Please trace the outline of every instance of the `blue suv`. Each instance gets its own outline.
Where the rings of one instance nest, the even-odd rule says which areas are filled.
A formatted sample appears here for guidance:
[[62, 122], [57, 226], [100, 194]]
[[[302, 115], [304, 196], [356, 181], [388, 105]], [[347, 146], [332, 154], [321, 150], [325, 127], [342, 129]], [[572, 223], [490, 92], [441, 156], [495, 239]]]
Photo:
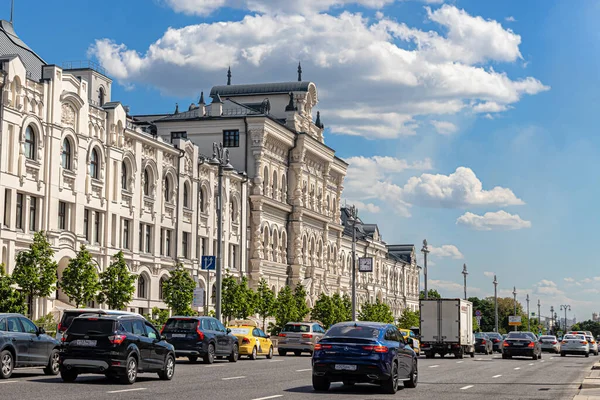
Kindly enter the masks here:
[[404, 387], [413, 388], [417, 387], [418, 373], [418, 365], [416, 353], [405, 340], [395, 325], [371, 322], [344, 322], [332, 326], [314, 348], [312, 381], [313, 387], [316, 391], [328, 391], [331, 382], [342, 382], [346, 386], [351, 386], [357, 383], [370, 383], [380, 385], [385, 393], [393, 394], [398, 390], [399, 382], [403, 382]]

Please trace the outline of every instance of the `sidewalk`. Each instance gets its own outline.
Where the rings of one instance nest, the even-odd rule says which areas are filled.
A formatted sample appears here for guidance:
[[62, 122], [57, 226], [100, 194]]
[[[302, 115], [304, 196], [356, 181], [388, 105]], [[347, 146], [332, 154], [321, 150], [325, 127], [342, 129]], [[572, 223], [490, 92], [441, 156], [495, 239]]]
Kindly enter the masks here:
[[583, 380], [579, 394], [575, 396], [573, 400], [600, 400], [600, 362], [596, 362], [592, 367], [590, 372], [587, 377]]

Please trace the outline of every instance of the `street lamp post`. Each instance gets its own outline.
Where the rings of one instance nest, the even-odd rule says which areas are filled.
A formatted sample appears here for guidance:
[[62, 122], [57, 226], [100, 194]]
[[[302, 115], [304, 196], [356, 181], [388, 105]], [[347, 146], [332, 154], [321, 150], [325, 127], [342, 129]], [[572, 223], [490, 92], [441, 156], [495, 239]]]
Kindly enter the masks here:
[[557, 325], [559, 325], [558, 318], [558, 316], [556, 312], [554, 312], [554, 323]]
[[541, 304], [539, 298], [537, 303], [538, 309], [538, 329], [542, 329], [540, 328], [541, 324]]
[[530, 318], [529, 303], [530, 301], [528, 293], [526, 297], [527, 309], [527, 330], [530, 331]]
[[552, 325], [552, 332], [555, 333], [556, 331], [555, 327], [554, 314], [554, 308], [552, 305], [550, 308], [550, 317]]
[[564, 330], [566, 334], [566, 332], [568, 327], [567, 320], [567, 311], [569, 311], [571, 310], [571, 306], [567, 304], [563, 305], [560, 305], [560, 309], [561, 311], [564, 310], [565, 314]]
[[352, 320], [355, 321], [357, 320], [356, 311], [356, 222], [358, 218], [358, 209], [353, 205], [349, 209], [350, 213], [350, 217], [352, 224], [352, 273], [351, 277], [352, 283], [351, 293], [352, 299]]
[[216, 267], [216, 301], [215, 310], [216, 318], [220, 321], [222, 320], [221, 309], [222, 285], [222, 244], [223, 238], [222, 225], [222, 184], [223, 176], [225, 171], [233, 171], [234, 167], [229, 162], [229, 150], [223, 147], [222, 143], [213, 143], [213, 157], [207, 162], [211, 165], [218, 166], [218, 184], [216, 205], [217, 221], [217, 244]]
[[427, 274], [427, 254], [430, 252], [428, 248], [427, 240], [425, 238], [423, 241], [423, 246], [421, 250], [423, 252], [424, 256], [424, 298], [428, 300], [428, 295]]
[[[517, 303], [516, 299], [517, 291], [516, 293], [516, 288], [515, 286], [513, 290], [514, 302], [514, 316], [516, 316], [517, 312]], [[515, 325], [514, 328], [515, 331], [517, 331], [517, 325]]]
[[497, 334], [498, 330], [498, 312], [497, 293], [497, 286], [498, 284], [497, 279], [495, 274], [494, 277], [494, 282], [493, 280], [494, 288], [494, 297], [495, 317], [495, 331]]
[[467, 300], [467, 275], [468, 275], [466, 263], [464, 264], [463, 265], [463, 269], [462, 273], [464, 277], [464, 299]]

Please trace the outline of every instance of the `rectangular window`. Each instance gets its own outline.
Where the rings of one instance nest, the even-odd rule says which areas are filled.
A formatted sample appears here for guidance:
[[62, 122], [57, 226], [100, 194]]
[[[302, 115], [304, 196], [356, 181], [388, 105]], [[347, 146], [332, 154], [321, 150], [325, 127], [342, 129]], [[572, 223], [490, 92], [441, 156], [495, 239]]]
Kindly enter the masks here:
[[61, 231], [66, 229], [66, 203], [61, 201], [59, 201], [58, 214], [58, 227]]
[[145, 246], [146, 244], [145, 249], [146, 253], [150, 253], [151, 251], [151, 227], [150, 225], [146, 225], [145, 239], [146, 241]]
[[89, 241], [89, 212], [91, 212], [87, 209], [85, 209], [84, 212], [84, 234], [86, 241], [90, 242]]
[[202, 238], [201, 241], [201, 255], [204, 256], [208, 255], [207, 252], [207, 238]]
[[140, 223], [139, 230], [139, 251], [142, 252], [143, 252], [144, 248], [143, 242], [144, 236], [144, 224]]
[[129, 237], [130, 233], [130, 221], [125, 219], [123, 221], [123, 229], [122, 233], [123, 237], [122, 244], [123, 242], [123, 248], [128, 249], [130, 249]]
[[36, 198], [32, 196], [30, 198], [30, 204], [29, 225], [29, 230], [32, 231], [36, 231], [36, 224], [37, 204], [37, 198]]
[[188, 257], [188, 239], [189, 233], [187, 232], [183, 232], [182, 237], [182, 247], [183, 257], [187, 259]]
[[16, 205], [16, 228], [18, 229], [22, 229], [23, 215], [23, 194], [19, 193], [17, 194]]
[[160, 250], [160, 255], [163, 256], [164, 256], [165, 245], [164, 247], [163, 243], [164, 245], [164, 229], [161, 229], [160, 232], [160, 240], [159, 244]]
[[231, 245], [231, 257], [230, 266], [232, 269], [236, 269], [237, 267], [237, 254], [236, 247], [235, 245]]
[[171, 232], [170, 230], [166, 230], [165, 235], [165, 248], [166, 254], [169, 258], [171, 255]]
[[4, 226], [8, 227], [10, 223], [10, 204], [11, 198], [10, 200], [11, 194], [11, 190], [7, 189], [5, 189], [4, 209], [4, 213], [3, 222]]
[[239, 147], [239, 130], [224, 130], [223, 133], [223, 147]]
[[181, 131], [179, 132], [171, 132], [171, 143], [173, 143], [173, 140], [180, 139], [187, 139], [187, 132], [185, 131]]
[[95, 213], [94, 211], [94, 241], [96, 244], [100, 244], [100, 213], [96, 211]]

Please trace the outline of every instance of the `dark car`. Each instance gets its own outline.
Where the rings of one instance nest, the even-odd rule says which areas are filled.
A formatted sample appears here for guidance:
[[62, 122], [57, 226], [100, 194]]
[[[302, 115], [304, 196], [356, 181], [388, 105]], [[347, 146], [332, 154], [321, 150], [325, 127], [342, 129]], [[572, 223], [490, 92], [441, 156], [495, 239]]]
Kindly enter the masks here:
[[501, 353], [502, 351], [502, 346], [503, 338], [501, 334], [494, 332], [486, 332], [487, 336], [491, 339], [493, 346], [493, 351]]
[[417, 386], [418, 372], [418, 362], [416, 354], [394, 325], [371, 322], [344, 322], [332, 326], [321, 340], [314, 346], [312, 384], [315, 391], [328, 391], [331, 382], [343, 382], [347, 387], [358, 383], [370, 383], [380, 385], [385, 392], [392, 394], [396, 392], [400, 381], [404, 381], [404, 387], [413, 388]]
[[531, 332], [522, 332], [513, 331], [509, 332], [503, 343], [502, 358], [507, 359], [511, 358], [514, 356], [522, 356], [531, 357], [535, 360], [542, 358], [542, 354], [541, 347], [537, 338], [536, 335]]
[[475, 333], [475, 352], [479, 353], [483, 353], [487, 355], [493, 353], [493, 342], [487, 334], [483, 333]]
[[75, 318], [63, 336], [60, 357], [60, 373], [64, 382], [74, 382], [78, 375], [86, 373], [102, 374], [111, 379], [118, 379], [121, 383], [132, 384], [136, 381], [138, 373], [143, 372], [157, 373], [162, 380], [170, 380], [174, 377], [175, 363], [175, 354], [173, 346], [165, 341], [155, 327], [141, 316], [127, 315], [86, 314], [82, 316]]
[[44, 373], [48, 375], [57, 375], [59, 371], [59, 342], [46, 334], [43, 328], [38, 328], [31, 320], [20, 314], [4, 313], [0, 313], [0, 379], [6, 379], [10, 378], [15, 368], [22, 367], [44, 367]]
[[209, 317], [187, 317], [177, 316], [169, 318], [162, 331], [168, 341], [173, 344], [177, 357], [187, 357], [192, 362], [196, 362], [200, 356], [205, 364], [213, 364], [215, 357], [228, 357], [230, 362], [237, 362], [239, 355], [238, 341], [237, 337], [231, 334], [231, 330], [226, 328], [222, 323], [215, 318]]
[[100, 314], [123, 315], [140, 315], [135, 313], [125, 311], [113, 310], [107, 310], [92, 308], [80, 308], [78, 309], [68, 309], [63, 312], [61, 319], [57, 327], [56, 339], [61, 340], [63, 334], [69, 327], [73, 319], [84, 314]]

